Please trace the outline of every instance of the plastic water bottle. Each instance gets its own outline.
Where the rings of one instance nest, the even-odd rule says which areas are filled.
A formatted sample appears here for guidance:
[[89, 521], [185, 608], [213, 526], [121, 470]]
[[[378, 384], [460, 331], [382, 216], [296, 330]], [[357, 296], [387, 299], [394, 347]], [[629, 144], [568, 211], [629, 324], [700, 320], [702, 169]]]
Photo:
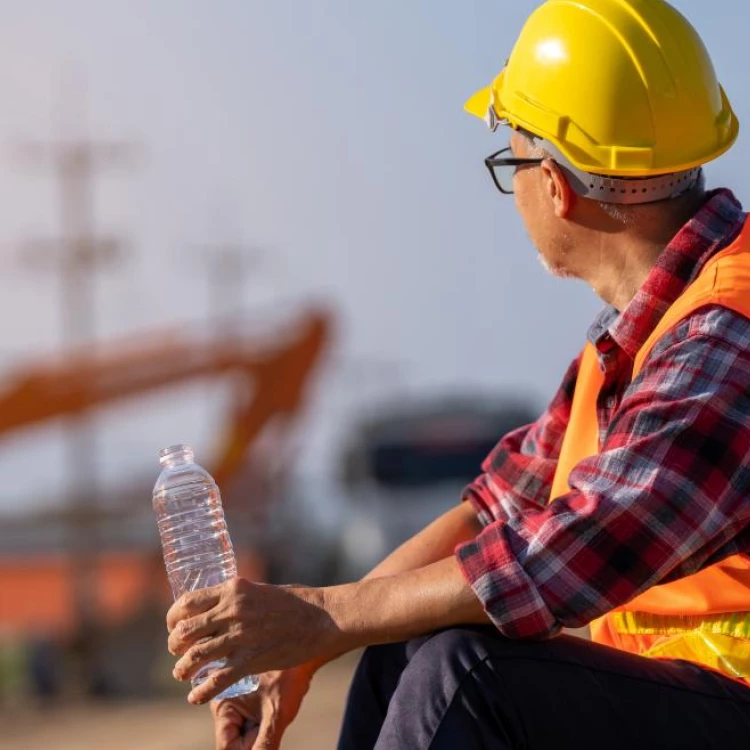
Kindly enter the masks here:
[[[237, 575], [236, 560], [224, 517], [219, 488], [209, 473], [194, 462], [194, 452], [187, 445], [175, 445], [162, 450], [159, 455], [162, 469], [153, 491], [153, 507], [156, 514], [167, 574], [175, 600], [185, 593], [217, 585]], [[223, 691], [215, 700], [234, 697], [253, 692], [258, 686], [257, 676], [247, 676]], [[214, 662], [202, 668], [192, 680], [193, 687], [202, 683], [212, 671], [223, 666], [224, 660]]]

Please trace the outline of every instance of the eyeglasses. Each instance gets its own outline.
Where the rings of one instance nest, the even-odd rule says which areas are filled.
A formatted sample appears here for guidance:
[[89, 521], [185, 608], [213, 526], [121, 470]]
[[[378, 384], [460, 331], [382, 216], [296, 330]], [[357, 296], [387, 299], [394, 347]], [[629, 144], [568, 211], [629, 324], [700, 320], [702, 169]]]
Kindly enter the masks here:
[[[496, 186], [501, 193], [508, 195], [513, 194], [513, 178], [519, 167], [538, 165], [544, 161], [544, 158], [517, 158], [512, 156], [511, 147], [506, 147], [492, 154], [485, 159], [485, 163]], [[511, 154], [510, 156], [503, 156], [503, 154]]]

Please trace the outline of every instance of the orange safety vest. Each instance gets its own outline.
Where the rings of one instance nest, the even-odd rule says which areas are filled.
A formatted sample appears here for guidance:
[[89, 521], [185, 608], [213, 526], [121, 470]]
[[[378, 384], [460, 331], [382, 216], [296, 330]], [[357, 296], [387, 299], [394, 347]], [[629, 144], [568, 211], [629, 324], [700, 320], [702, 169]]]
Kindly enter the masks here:
[[[594, 641], [648, 657], [687, 659], [716, 669], [732, 677], [750, 679], [750, 556], [737, 553], [692, 575], [666, 584], [657, 585], [591, 623], [591, 634]], [[708, 261], [698, 276], [666, 312], [635, 358], [633, 372], [635, 378], [655, 344], [665, 333], [696, 310], [707, 305], [717, 305], [732, 309], [750, 319], [750, 224], [749, 220], [735, 241]], [[584, 348], [572, 404], [570, 420], [565, 434], [549, 501], [569, 492], [568, 477], [575, 464], [600, 452], [599, 430], [596, 412], [597, 397], [603, 382], [595, 348], [589, 343]]]

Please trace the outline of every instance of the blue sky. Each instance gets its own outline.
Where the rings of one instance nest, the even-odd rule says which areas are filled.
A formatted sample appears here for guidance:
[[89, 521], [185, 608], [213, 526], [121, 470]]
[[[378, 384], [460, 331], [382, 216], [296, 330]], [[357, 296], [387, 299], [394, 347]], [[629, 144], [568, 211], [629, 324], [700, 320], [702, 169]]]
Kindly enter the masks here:
[[[493, 189], [480, 160], [502, 142], [461, 110], [464, 99], [498, 72], [534, 2], [389, 0], [373, 3], [321, 0], [314, 3], [223, 0], [211, 3], [133, 0], [39, 0], [27, 3], [0, 2], [0, 290], [0, 374], [15, 370], [30, 358], [60, 348], [58, 285], [52, 275], [33, 275], [18, 262], [18, 248], [30, 237], [57, 234], [55, 183], [41, 170], [30, 171], [20, 163], [16, 143], [57, 137], [69, 124], [75, 98], [62, 94], [72, 88], [86, 113], [84, 129], [96, 137], [135, 140], [139, 154], [131, 168], [106, 172], [98, 182], [97, 217], [101, 229], [127, 236], [131, 252], [128, 262], [97, 277], [97, 325], [102, 339], [207, 317], [207, 285], [191, 246], [214, 241], [243, 241], [264, 246], [266, 262], [246, 284], [247, 307], [290, 312], [314, 300], [327, 302], [339, 315], [338, 361], [381, 361], [383, 382], [363, 388], [341, 373], [321, 383], [302, 430], [303, 468], [324, 475], [354, 406], [385, 392], [425, 395], [459, 391], [550, 396], [600, 304], [584, 285], [545, 276], [511, 203]], [[109, 410], [98, 418], [102, 470], [110, 487], [126, 475], [156, 473], [155, 451], [164, 444], [184, 440], [207, 452], [224, 394], [220, 386], [195, 385]], [[685, 0], [676, 3], [700, 31], [742, 124], [750, 122], [750, 104], [742, 57], [750, 11], [737, 1], [714, 4]], [[27, 496], [56, 496], [63, 477], [59, 429], [51, 428], [6, 441], [0, 453], [0, 511]], [[743, 130], [735, 150], [708, 169], [709, 181], [747, 192], [748, 141]]]

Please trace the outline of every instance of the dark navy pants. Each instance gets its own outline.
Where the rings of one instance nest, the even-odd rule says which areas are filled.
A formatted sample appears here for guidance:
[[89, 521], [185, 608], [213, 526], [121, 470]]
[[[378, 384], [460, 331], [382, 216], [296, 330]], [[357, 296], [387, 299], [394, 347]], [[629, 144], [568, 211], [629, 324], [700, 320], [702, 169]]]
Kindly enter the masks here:
[[338, 750], [555, 750], [650, 749], [703, 750], [750, 747], [750, 687], [684, 661], [647, 660], [568, 635], [540, 643], [507, 640], [491, 627], [466, 627], [445, 630], [408, 642], [367, 648], [359, 664], [350, 690]]

